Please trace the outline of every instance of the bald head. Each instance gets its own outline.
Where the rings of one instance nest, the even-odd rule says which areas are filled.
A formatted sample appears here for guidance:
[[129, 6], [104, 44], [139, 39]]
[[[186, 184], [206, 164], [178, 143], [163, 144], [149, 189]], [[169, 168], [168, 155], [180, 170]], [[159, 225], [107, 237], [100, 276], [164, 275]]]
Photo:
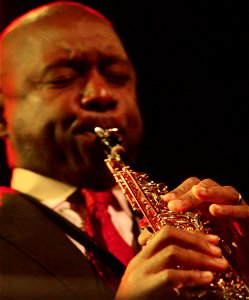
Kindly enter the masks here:
[[58, 35], [63, 33], [59, 30], [68, 26], [77, 30], [77, 26], [80, 27], [82, 22], [97, 23], [104, 26], [108, 26], [113, 32], [113, 28], [109, 20], [104, 16], [95, 10], [82, 4], [75, 2], [60, 1], [48, 4], [29, 11], [29, 12], [13, 21], [3, 32], [0, 38], [0, 58], [1, 62], [0, 75], [0, 90], [2, 90], [2, 85], [6, 86], [12, 82], [8, 79], [4, 80], [5, 75], [11, 74], [12, 78], [15, 73], [17, 67], [27, 64], [30, 60], [30, 56], [36, 56], [35, 50], [39, 48], [30, 47], [38, 42], [38, 40], [43, 39], [44, 48], [51, 40], [49, 36], [57, 31]]
[[4, 39], [7, 35], [13, 31], [20, 29], [27, 24], [31, 24], [45, 18], [53, 17], [55, 15], [60, 16], [63, 23], [64, 18], [69, 18], [73, 15], [83, 16], [86, 18], [98, 18], [104, 21], [111, 26], [111, 22], [103, 15], [97, 11], [85, 5], [76, 2], [66, 1], [58, 1], [45, 5], [41, 6], [32, 10], [21, 16], [12, 22], [3, 32], [0, 37], [0, 40]]

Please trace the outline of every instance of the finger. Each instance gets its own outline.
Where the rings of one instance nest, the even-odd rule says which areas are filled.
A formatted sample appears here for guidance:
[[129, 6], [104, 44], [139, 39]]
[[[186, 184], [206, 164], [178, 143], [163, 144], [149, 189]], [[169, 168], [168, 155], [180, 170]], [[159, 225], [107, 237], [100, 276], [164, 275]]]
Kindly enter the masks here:
[[[181, 270], [167, 269], [154, 274], [145, 274], [146, 278], [146, 283], [139, 286], [136, 283], [136, 286], [133, 285], [134, 280], [130, 281], [128, 285], [125, 282], [130, 280], [124, 277], [122, 278], [121, 285], [115, 298], [120, 300], [125, 299], [175, 299], [176, 293], [179, 294], [178, 290], [174, 292], [174, 289], [178, 289], [184, 287], [205, 286], [211, 283], [214, 277], [212, 273], [208, 271], [201, 271], [195, 270], [191, 271]], [[144, 278], [140, 281], [145, 282]]]
[[205, 179], [192, 186], [190, 191], [178, 198], [168, 203], [168, 208], [173, 211], [180, 211], [184, 212], [190, 210], [191, 210], [200, 204], [204, 201], [208, 202], [224, 204], [236, 204], [240, 195], [236, 190], [236, 189], [230, 186], [221, 186], [214, 181], [210, 179]]
[[213, 187], [220, 187], [216, 182], [210, 179], [204, 179], [191, 186], [190, 190], [179, 198], [180, 199], [176, 199], [170, 203], [169, 204], [169, 209], [171, 209], [177, 211], [185, 211], [193, 209], [203, 201], [203, 197], [197, 197], [199, 196], [194, 193], [198, 188], [201, 189]]
[[141, 234], [140, 234], [138, 238], [138, 242], [141, 246], [145, 246], [151, 238], [153, 234], [146, 229], [145, 228]]
[[193, 186], [198, 184], [200, 181], [199, 179], [195, 177], [191, 177], [186, 180], [179, 186], [178, 187], [162, 197], [164, 202], [168, 203], [168, 208], [173, 211], [179, 212], [183, 212], [188, 210], [191, 208], [196, 207], [199, 203], [191, 191], [191, 190]]
[[154, 236], [150, 242], [145, 248], [143, 254], [147, 258], [151, 257], [164, 248], [170, 245], [177, 245], [184, 248], [189, 249], [195, 250], [210, 255], [218, 257], [221, 255], [221, 249], [217, 246], [219, 239], [216, 235], [208, 235], [200, 232], [194, 231], [195, 232], [182, 230], [171, 226], [164, 226], [158, 233], [154, 235]]
[[213, 271], [221, 272], [226, 270], [228, 266], [228, 263], [226, 259], [221, 257], [215, 257], [189, 249], [185, 249], [175, 245], [171, 245], [163, 249], [151, 258], [151, 264], [153, 267], [153, 272], [157, 272], [163, 269], [175, 268], [175, 269], [179, 267], [185, 269], [199, 269]]
[[249, 207], [247, 204], [243, 203], [243, 204], [237, 206], [231, 205], [222, 205], [214, 204], [210, 205], [209, 210], [211, 214], [217, 217], [227, 217], [227, 218], [236, 220], [239, 219], [245, 219], [245, 220], [249, 218]]
[[193, 210], [196, 207], [201, 203], [201, 200], [200, 200], [195, 197], [191, 191], [188, 192], [179, 198], [175, 200], [170, 201], [168, 204], [168, 209], [175, 212], [184, 212]]
[[180, 197], [189, 191], [192, 187], [192, 186], [197, 184], [201, 181], [196, 177], [191, 177], [187, 179], [181, 184], [176, 188], [172, 190], [168, 193], [166, 194], [162, 197], [163, 199], [166, 203], [170, 201]]
[[248, 237], [249, 235], [249, 206], [244, 202], [240, 203], [242, 204], [236, 206], [232, 205], [222, 205], [212, 204], [209, 208], [210, 214], [211, 214], [219, 219], [224, 218], [228, 219], [233, 225], [236, 230], [241, 236]]
[[213, 279], [214, 278], [212, 272], [208, 271], [191, 270], [183, 270], [165, 269], [155, 275], [154, 280], [158, 285], [163, 286], [167, 286], [173, 288], [178, 288], [194, 286], [205, 285], [210, 284]]
[[240, 195], [236, 189], [231, 186], [221, 186], [217, 184], [210, 185], [206, 184], [208, 180], [205, 180], [199, 183], [199, 184], [192, 187], [192, 192], [194, 196], [198, 199], [215, 203], [220, 204], [227, 204], [236, 205], [240, 196]]

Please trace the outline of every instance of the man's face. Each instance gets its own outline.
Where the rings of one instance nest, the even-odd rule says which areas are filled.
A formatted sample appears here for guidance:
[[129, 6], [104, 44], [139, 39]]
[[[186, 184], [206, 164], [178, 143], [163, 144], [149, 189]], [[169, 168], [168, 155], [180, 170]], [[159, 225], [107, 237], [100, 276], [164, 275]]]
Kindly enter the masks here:
[[25, 168], [76, 185], [102, 188], [109, 179], [103, 161], [104, 156], [97, 142], [93, 130], [96, 125], [105, 128], [118, 127], [120, 130], [128, 156], [133, 160], [142, 134], [142, 123], [136, 100], [136, 81], [133, 68], [122, 45], [110, 26], [95, 17], [86, 19], [75, 15], [62, 20], [61, 17], [45, 18], [31, 24], [27, 25], [6, 37], [3, 55], [3, 92], [5, 107], [5, 118], [9, 135], [7, 139], [7, 149], [12, 165]]

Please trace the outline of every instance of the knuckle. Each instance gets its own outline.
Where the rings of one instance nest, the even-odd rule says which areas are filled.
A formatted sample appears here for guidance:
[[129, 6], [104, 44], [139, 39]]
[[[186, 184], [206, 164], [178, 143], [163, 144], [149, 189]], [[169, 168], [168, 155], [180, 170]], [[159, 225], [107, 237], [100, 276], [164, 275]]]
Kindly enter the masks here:
[[188, 181], [192, 183], [196, 183], [196, 184], [200, 182], [200, 179], [197, 177], [193, 176], [189, 178], [185, 181]]
[[170, 245], [162, 251], [162, 254], [164, 258], [164, 266], [168, 266], [175, 267], [179, 264], [179, 256], [180, 252], [181, 252], [179, 247], [174, 245]]
[[161, 234], [164, 238], [165, 240], [171, 238], [172, 236], [172, 227], [171, 227], [167, 225], [166, 225], [164, 226], [163, 226], [161, 230]]
[[187, 276], [183, 277], [184, 285], [190, 286], [194, 286], [192, 285], [196, 284], [196, 280], [201, 277], [201, 272], [199, 271], [190, 271], [185, 275]]
[[168, 225], [164, 225], [166, 226], [163, 226], [160, 232], [160, 238], [162, 238], [164, 242], [165, 246], [169, 245], [175, 242], [179, 237], [180, 228], [179, 230], [178, 228]]
[[164, 284], [170, 287], [173, 285], [173, 277], [172, 270], [170, 269], [166, 269], [162, 272], [161, 273], [161, 279]]
[[207, 187], [215, 185], [217, 185], [217, 183], [211, 179], [209, 178], [204, 178], [206, 179], [202, 179], [199, 184], [201, 185], [199, 186]]
[[167, 256], [171, 259], [175, 258], [177, 256], [177, 252], [178, 254], [180, 250], [178, 246], [174, 245], [169, 245], [171, 246], [168, 246], [166, 250], [167, 250]]

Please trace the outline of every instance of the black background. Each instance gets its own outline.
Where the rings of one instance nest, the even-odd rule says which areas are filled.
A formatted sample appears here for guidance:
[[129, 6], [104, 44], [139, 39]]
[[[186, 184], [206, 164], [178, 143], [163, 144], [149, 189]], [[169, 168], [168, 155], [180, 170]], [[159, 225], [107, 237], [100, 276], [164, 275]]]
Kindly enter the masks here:
[[[154, 180], [166, 182], [171, 189], [189, 176], [210, 177], [225, 185], [233, 185], [247, 198], [249, 193], [248, 126], [249, 109], [248, 104], [248, 7], [242, 5], [240, 1], [185, 1], [167, 1], [105, 0], [94, 1], [88, 0], [83, 3], [99, 10], [112, 20], [121, 36], [138, 72], [138, 94], [145, 123], [145, 134], [136, 168], [145, 170]], [[32, 0], [1, 0], [1, 29], [16, 17], [30, 9], [51, 2]], [[1, 145], [0, 183], [7, 183], [9, 176], [9, 171], [6, 164], [3, 145]]]

